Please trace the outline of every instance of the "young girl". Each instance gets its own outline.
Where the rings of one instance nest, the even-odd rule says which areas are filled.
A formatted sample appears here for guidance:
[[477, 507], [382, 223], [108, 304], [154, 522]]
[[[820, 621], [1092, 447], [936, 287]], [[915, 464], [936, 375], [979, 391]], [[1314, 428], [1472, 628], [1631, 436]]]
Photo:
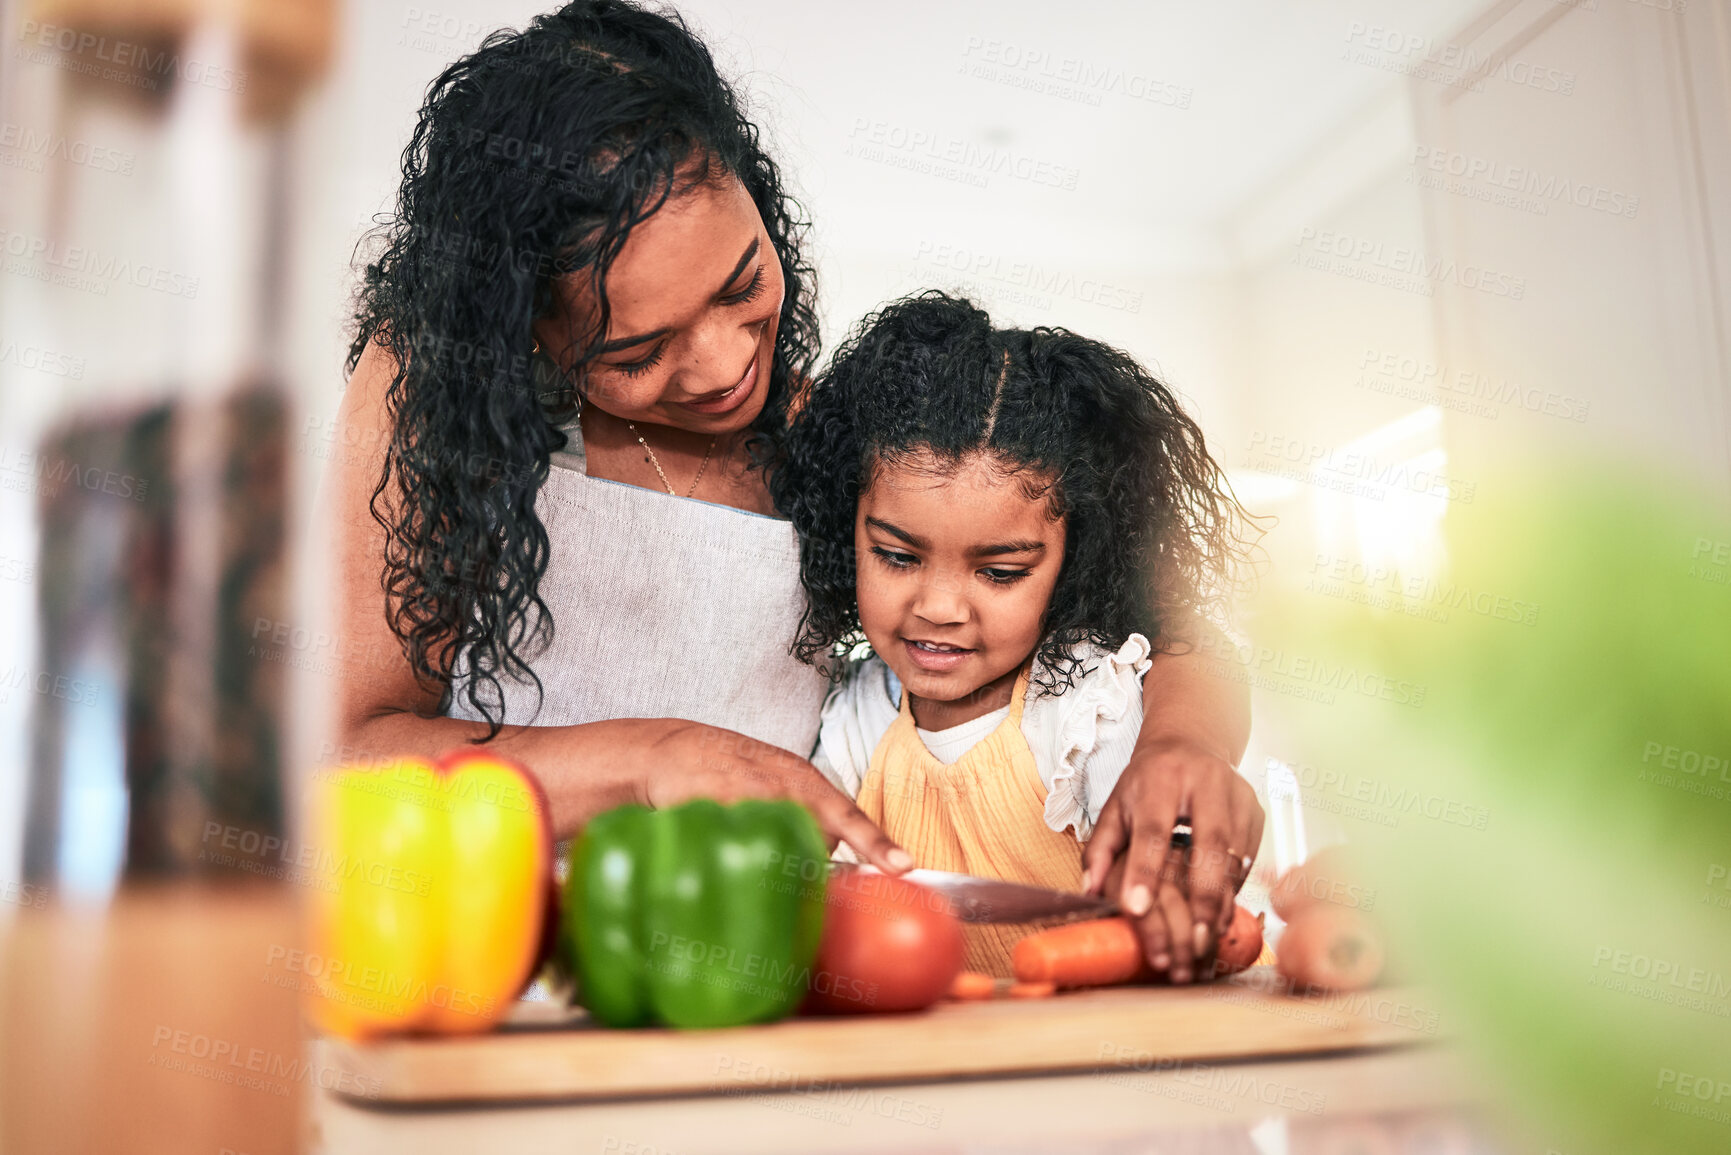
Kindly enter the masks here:
[[[1237, 544], [1235, 504], [1197, 428], [1165, 387], [1124, 353], [1060, 329], [999, 330], [969, 301], [930, 292], [891, 304], [863, 323], [809, 390], [773, 485], [800, 535], [807, 605], [794, 652], [838, 679], [824, 706], [815, 764], [924, 867], [1004, 878], [1067, 891], [1082, 888], [1081, 850], [1131, 753], [1143, 715], [1142, 679], [1163, 626], [1192, 620], [1222, 594]], [[968, 967], [1008, 975], [1010, 948], [1026, 927], [969, 927]]]

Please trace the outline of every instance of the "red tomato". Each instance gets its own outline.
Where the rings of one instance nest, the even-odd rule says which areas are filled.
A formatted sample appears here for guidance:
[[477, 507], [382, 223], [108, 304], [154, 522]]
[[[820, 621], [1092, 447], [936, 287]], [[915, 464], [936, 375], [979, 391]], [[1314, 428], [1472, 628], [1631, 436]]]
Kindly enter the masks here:
[[863, 1013], [913, 1011], [928, 1007], [945, 996], [963, 965], [963, 929], [942, 897], [924, 887], [890, 876], [847, 870], [831, 876], [826, 895], [825, 920], [805, 1009], [823, 1013]]

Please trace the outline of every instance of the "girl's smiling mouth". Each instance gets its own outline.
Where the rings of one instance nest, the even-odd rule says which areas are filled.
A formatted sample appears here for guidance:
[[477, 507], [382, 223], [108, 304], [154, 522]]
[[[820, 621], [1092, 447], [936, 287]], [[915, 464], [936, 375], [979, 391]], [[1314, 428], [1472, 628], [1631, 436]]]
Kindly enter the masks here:
[[910, 660], [920, 669], [937, 673], [952, 671], [976, 651], [952, 645], [904, 637], [902, 641]]

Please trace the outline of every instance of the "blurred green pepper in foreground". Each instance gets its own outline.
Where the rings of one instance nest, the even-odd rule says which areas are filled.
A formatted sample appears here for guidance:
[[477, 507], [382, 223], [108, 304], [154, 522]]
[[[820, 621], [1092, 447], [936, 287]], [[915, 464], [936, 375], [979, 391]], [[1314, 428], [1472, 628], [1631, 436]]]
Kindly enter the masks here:
[[[1367, 829], [1363, 838], [1386, 894], [1378, 910], [1445, 1001], [1448, 1032], [1466, 1037], [1526, 1140], [1569, 1155], [1731, 1150], [1731, 905], [1725, 885], [1731, 843], [1731, 517], [1702, 493], [1596, 461], [1540, 462], [1532, 472], [1483, 480], [1478, 503], [1451, 507], [1443, 524], [1449, 561], [1441, 590], [1457, 602], [1444, 621], [1287, 592], [1260, 607], [1257, 641], [1424, 687], [1420, 709], [1350, 695], [1302, 720], [1304, 755], [1336, 771], [1488, 808], [1485, 830], [1412, 816], [1396, 829]], [[1530, 625], [1476, 610], [1480, 593], [1538, 606]]]
[[822, 926], [828, 855], [822, 834], [810, 813], [794, 801], [752, 799], [725, 806], [704, 798], [662, 811], [629, 805], [597, 816], [586, 826], [572, 848], [559, 928], [559, 960], [576, 978], [579, 999], [600, 1022], [617, 1028], [656, 1023], [685, 1028], [723, 1027], [777, 1019], [793, 1011], [805, 994]]

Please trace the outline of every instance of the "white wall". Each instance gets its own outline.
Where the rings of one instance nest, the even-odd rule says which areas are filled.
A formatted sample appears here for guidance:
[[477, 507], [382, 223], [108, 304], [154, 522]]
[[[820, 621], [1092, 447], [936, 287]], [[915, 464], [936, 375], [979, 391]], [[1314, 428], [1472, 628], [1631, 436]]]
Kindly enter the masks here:
[[[1731, 291], [1723, 239], [1731, 230], [1726, 119], [1731, 14], [1722, 6], [1504, 0], [1422, 51], [1462, 66], [1415, 78], [1366, 102], [1339, 130], [1244, 203], [1228, 223], [1238, 262], [1232, 311], [1251, 319], [1229, 362], [1228, 386], [1252, 429], [1232, 450], [1244, 492], [1281, 521], [1267, 539], [1267, 583], [1319, 608], [1342, 598], [1403, 605], [1398, 589], [1447, 572], [1438, 532], [1452, 510], [1516, 497], [1493, 489], [1497, 468], [1556, 451], [1606, 450], [1731, 497], [1731, 383], [1727, 383]], [[1253, 693], [1258, 727], [1244, 767], [1255, 776], [1272, 757], [1297, 767], [1306, 786], [1331, 772], [1307, 760], [1300, 721], [1328, 717], [1333, 707], [1308, 699], [1301, 679], [1272, 675]], [[1348, 839], [1390, 813], [1343, 818], [1336, 798], [1313, 797], [1306, 807], [1312, 846]], [[1437, 482], [1438, 496], [1379, 480], [1391, 469], [1396, 477]], [[1365, 50], [1377, 63], [1412, 63], [1399, 52]]]
[[[1504, 4], [1470, 33], [1481, 53], [1544, 63], [1575, 79], [1567, 95], [1528, 85], [1493, 84], [1466, 93], [1426, 93], [1419, 107], [1420, 133], [1441, 153], [1496, 163], [1524, 198], [1515, 206], [1482, 199], [1487, 180], [1425, 192], [1434, 246], [1467, 262], [1497, 265], [1526, 282], [1519, 301], [1444, 284], [1435, 301], [1438, 333], [1452, 361], [1531, 389], [1538, 410], [1510, 404], [1494, 424], [1451, 412], [1451, 437], [1462, 456], [1486, 461], [1543, 447], [1594, 445], [1634, 454], [1726, 494], [1731, 493], [1731, 399], [1726, 395], [1731, 336], [1731, 269], [1726, 263], [1731, 201], [1723, 185], [1731, 152], [1727, 123], [1731, 13], [1724, 5], [1639, 7], [1626, 3], [1562, 9], [1529, 1]], [[1575, 405], [1551, 404], [1539, 392], [1573, 398]], [[1558, 419], [1565, 409], [1582, 420]]]

